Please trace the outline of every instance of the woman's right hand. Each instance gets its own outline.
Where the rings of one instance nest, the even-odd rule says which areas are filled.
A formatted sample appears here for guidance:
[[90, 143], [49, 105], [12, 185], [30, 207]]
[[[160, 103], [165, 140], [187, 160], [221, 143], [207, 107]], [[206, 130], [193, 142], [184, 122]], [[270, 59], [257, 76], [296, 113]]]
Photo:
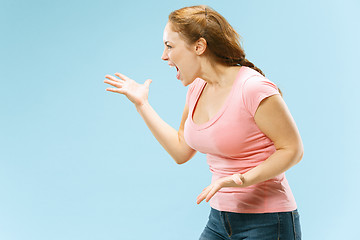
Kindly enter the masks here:
[[103, 82], [113, 86], [117, 88], [108, 88], [105, 90], [118, 93], [125, 95], [130, 101], [134, 103], [136, 107], [140, 106], [149, 100], [148, 99], [149, 86], [152, 81], [151, 79], [146, 80], [144, 84], [140, 84], [131, 79], [124, 75], [119, 73], [115, 73], [116, 76], [120, 78], [120, 79], [110, 75], [106, 75], [105, 78], [108, 78]]

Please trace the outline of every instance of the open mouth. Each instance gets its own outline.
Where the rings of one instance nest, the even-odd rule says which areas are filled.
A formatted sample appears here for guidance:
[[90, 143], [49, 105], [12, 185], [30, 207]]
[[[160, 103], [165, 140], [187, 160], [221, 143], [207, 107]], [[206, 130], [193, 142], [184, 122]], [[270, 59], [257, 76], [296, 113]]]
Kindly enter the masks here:
[[175, 66], [177, 71], [177, 73], [176, 77], [179, 81], [180, 79], [180, 74], [179, 70], [177, 66]]
[[174, 64], [170, 62], [168, 63], [170, 67], [175, 67], [177, 71], [177, 73], [176, 77], [179, 81], [180, 79], [180, 72], [178, 67]]

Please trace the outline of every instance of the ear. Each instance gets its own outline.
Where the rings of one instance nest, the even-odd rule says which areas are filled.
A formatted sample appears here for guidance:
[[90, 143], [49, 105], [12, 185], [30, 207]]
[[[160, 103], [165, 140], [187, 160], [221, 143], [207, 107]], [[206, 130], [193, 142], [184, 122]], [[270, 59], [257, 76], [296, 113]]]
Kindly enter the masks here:
[[195, 51], [197, 55], [202, 55], [205, 51], [207, 47], [207, 43], [205, 39], [201, 37], [200, 39], [196, 41], [195, 46]]

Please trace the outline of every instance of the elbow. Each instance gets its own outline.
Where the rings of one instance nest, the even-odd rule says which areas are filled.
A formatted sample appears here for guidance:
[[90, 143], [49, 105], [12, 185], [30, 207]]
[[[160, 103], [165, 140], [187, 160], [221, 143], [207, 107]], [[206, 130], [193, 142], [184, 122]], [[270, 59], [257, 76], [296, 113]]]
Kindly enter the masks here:
[[175, 161], [178, 165], [181, 165], [187, 162], [195, 155], [196, 151], [189, 151], [191, 152], [181, 154], [176, 156], [172, 156]]
[[296, 155], [295, 153], [295, 164], [299, 163], [302, 159], [304, 154], [304, 150], [302, 142], [300, 142], [296, 148], [295, 151]]
[[187, 161], [175, 161], [177, 165], [181, 165], [185, 163]]
[[284, 151], [284, 154], [286, 151], [287, 158], [289, 162], [290, 165], [293, 166], [297, 164], [302, 160], [304, 152], [302, 144], [301, 143], [299, 144], [293, 145], [282, 148], [276, 149], [279, 150]]
[[298, 155], [298, 157], [296, 163], [296, 164], [300, 162], [302, 160], [304, 152], [305, 151], [301, 150]]
[[181, 165], [185, 163], [191, 159], [183, 158], [172, 158], [174, 159], [176, 164]]
[[191, 147], [185, 147], [187, 148], [182, 148], [181, 150], [176, 152], [171, 155], [172, 157], [178, 165], [181, 165], [187, 162], [196, 154], [196, 150], [189, 148]]
[[183, 164], [183, 161], [180, 159], [173, 156], [172, 157], [177, 165], [179, 165]]

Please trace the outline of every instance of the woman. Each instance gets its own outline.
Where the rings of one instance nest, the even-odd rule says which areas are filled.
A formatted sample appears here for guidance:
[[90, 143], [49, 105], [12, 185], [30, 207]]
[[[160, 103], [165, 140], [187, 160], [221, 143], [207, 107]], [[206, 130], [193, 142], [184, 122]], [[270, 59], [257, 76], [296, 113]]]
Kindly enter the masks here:
[[208, 222], [200, 238], [209, 240], [216, 239], [301, 239], [301, 234], [299, 218], [296, 204], [284, 174], [285, 171], [300, 161], [303, 155], [303, 145], [295, 123], [276, 85], [264, 77], [261, 71], [245, 58], [245, 54], [238, 41], [239, 35], [220, 14], [205, 5], [181, 8], [171, 13], [164, 31], [163, 39], [165, 48], [161, 58], [177, 69], [177, 77], [188, 89], [182, 120], [178, 131], [172, 128], [159, 117], [149, 104], [148, 97], [149, 86], [152, 80], [148, 79], [144, 84], [138, 84], [133, 80], [119, 73], [115, 74], [118, 78], [107, 74], [104, 82], [116, 87], [105, 90], [126, 95], [128, 99], [134, 103], [138, 111], [155, 137], [178, 164], [183, 164], [192, 158], [197, 150], [207, 154], [207, 161], [213, 174], [212, 181], [197, 198], [198, 204], [204, 200], [210, 201], [211, 210]]

